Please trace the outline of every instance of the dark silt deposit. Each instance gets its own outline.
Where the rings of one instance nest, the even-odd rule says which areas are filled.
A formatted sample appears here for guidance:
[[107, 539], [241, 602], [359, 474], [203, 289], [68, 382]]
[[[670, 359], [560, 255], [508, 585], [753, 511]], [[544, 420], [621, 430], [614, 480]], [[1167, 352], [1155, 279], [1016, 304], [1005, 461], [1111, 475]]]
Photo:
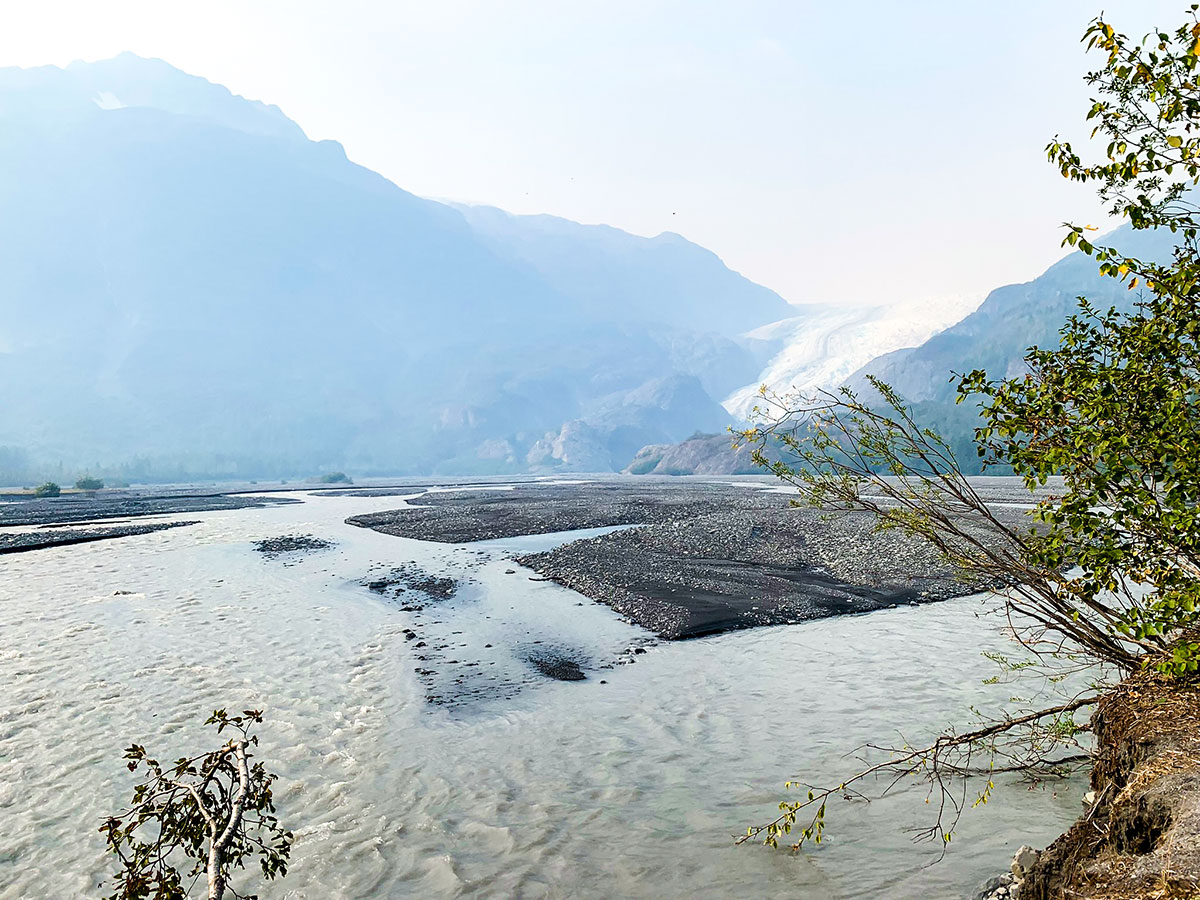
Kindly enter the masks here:
[[539, 648], [529, 653], [526, 658], [529, 663], [538, 673], [552, 679], [562, 681], [584, 681], [587, 677], [582, 668], [580, 662], [568, 655], [557, 651]]
[[319, 538], [310, 534], [286, 535], [254, 541], [255, 550], [270, 558], [274, 558], [283, 554], [303, 553], [327, 549], [334, 545], [329, 541]]
[[5, 495], [8, 502], [0, 503], [0, 526], [44, 525], [50, 523], [96, 522], [102, 520], [144, 516], [252, 508], [299, 502], [290, 498], [235, 494], [200, 493], [192, 489], [168, 490], [135, 488], [109, 490], [93, 493], [66, 494], [55, 498], [35, 498], [28, 495]]
[[372, 591], [388, 598], [398, 600], [403, 599], [405, 611], [414, 611], [422, 608], [430, 602], [451, 599], [458, 592], [459, 582], [453, 578], [431, 574], [415, 564], [405, 564], [393, 567], [380, 574], [374, 574], [363, 580], [362, 584]]
[[30, 532], [0, 533], [0, 554], [16, 553], [48, 548], [147, 534], [174, 528], [198, 524], [193, 521], [159, 523], [119, 526], [104, 528], [83, 528], [44, 530]]
[[[461, 542], [619, 525], [641, 525], [516, 558], [519, 563], [556, 582], [612, 607], [625, 617], [667, 639], [683, 639], [761, 625], [773, 625], [945, 599], [987, 589], [989, 582], [965, 579], [929, 545], [898, 530], [876, 531], [871, 514], [792, 507], [790, 494], [762, 490], [763, 483], [740, 485], [693, 482], [622, 483], [609, 481], [574, 485], [532, 484], [505, 491], [458, 491], [423, 495], [408, 508], [351, 518], [349, 522], [409, 538]], [[997, 508], [997, 514], [1015, 518], [1025, 514], [1016, 506]], [[1030, 499], [1025, 495], [997, 499], [1020, 502]]]

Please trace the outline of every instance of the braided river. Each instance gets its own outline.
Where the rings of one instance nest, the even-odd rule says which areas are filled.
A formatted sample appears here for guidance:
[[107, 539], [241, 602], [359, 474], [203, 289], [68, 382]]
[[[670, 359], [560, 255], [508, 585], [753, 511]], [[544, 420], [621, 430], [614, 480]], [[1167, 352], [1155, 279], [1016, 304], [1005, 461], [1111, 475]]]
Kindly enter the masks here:
[[[278, 774], [277, 809], [297, 837], [289, 876], [263, 886], [243, 883], [266, 900], [360, 898], [957, 898], [1004, 869], [1020, 844], [1045, 845], [1081, 810], [1082, 779], [1037, 785], [1002, 778], [988, 805], [966, 812], [948, 850], [911, 839], [932, 817], [925, 787], [905, 784], [872, 803], [831, 801], [825, 843], [797, 853], [734, 843], [733, 836], [772, 816], [789, 778], [837, 782], [855, 770], [854, 750], [866, 742], [924, 741], [948, 724], [971, 725], [972, 709], [997, 710], [1015, 688], [984, 682], [997, 671], [980, 648], [1008, 648], [986, 596], [672, 643], [660, 643], [613, 612], [512, 564], [511, 556], [571, 538], [567, 534], [454, 546], [402, 539], [343, 524], [347, 516], [397, 507], [398, 499], [295, 494], [296, 504], [178, 516], [199, 524], [150, 534], [0, 557], [0, 899], [97, 898], [110, 871], [98, 825], [129, 796], [133, 780], [120, 761], [123, 748], [136, 741], [167, 760], [206, 749], [212, 739], [199, 724], [213, 708], [263, 708], [261, 758]], [[459, 583], [451, 598], [414, 605], [368, 589], [372, 577], [404, 566]], [[266, 556], [252, 542], [285, 534], [310, 534], [333, 544], [327, 550]], [[580, 661], [585, 680], [555, 681], [529, 663], [547, 652]]]

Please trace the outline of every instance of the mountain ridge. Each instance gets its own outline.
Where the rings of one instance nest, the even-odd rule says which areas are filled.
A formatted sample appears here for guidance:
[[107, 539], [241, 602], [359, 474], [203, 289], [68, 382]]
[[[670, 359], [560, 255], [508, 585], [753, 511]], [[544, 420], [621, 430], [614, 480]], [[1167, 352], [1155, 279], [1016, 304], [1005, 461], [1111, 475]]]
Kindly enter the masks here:
[[[1116, 280], [1099, 274], [1097, 261], [1077, 249], [1056, 261], [1034, 279], [993, 289], [974, 311], [915, 346], [895, 349], [879, 355], [837, 382], [851, 388], [868, 406], [881, 401], [869, 378], [878, 378], [894, 388], [924, 427], [933, 427], [948, 440], [960, 464], [971, 474], [979, 464], [972, 440], [978, 422], [978, 408], [969, 401], [958, 404], [955, 374], [981, 369], [994, 378], [1021, 376], [1026, 370], [1023, 358], [1029, 346], [1056, 347], [1059, 331], [1076, 308], [1080, 295], [1101, 309], [1133, 310], [1139, 294]], [[651, 474], [734, 473], [746, 470], [745, 454], [734, 454], [727, 440], [701, 434], [670, 445], [649, 445], [641, 449], [625, 471]], [[1162, 261], [1169, 256], [1175, 238], [1168, 232], [1136, 231], [1125, 225], [1100, 237], [1098, 244], [1119, 246], [1126, 254]], [[785, 322], [764, 328], [780, 328]]]
[[[0, 418], [0, 479], [18, 482], [86, 467], [136, 478], [293, 475], [333, 468], [386, 475], [526, 471], [530, 451], [571, 424], [596, 444], [592, 458], [613, 460], [643, 443], [681, 438], [714, 416], [716, 395], [749, 376], [758, 361], [738, 343], [738, 332], [790, 308], [778, 295], [728, 270], [715, 254], [674, 235], [648, 239], [605, 229], [606, 246], [593, 226], [561, 224], [578, 268], [591, 274], [575, 285], [560, 268], [551, 279], [547, 251], [505, 249], [530, 238], [517, 222], [514, 235], [482, 234], [460, 210], [415, 195], [348, 159], [338, 143], [309, 141], [280, 111], [163, 64], [126, 55], [114, 63], [0, 72], [0, 267], [9, 288], [0, 299], [0, 374], [11, 391]], [[657, 278], [660, 307], [620, 287]], [[668, 417], [655, 405], [653, 384], [676, 383]], [[552, 452], [537, 458], [542, 471], [567, 470], [573, 464]], [[698, 291], [694, 321], [672, 322], [685, 299]]]

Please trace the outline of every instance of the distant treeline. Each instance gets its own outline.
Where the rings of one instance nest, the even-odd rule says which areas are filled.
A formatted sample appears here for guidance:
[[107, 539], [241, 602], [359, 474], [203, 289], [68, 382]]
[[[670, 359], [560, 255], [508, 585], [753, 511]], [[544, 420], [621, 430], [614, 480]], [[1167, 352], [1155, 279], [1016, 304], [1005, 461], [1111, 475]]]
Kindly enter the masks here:
[[110, 463], [72, 459], [41, 459], [22, 447], [0, 445], [0, 487], [32, 487], [50, 481], [62, 484], [72, 484], [85, 475], [97, 478], [112, 486], [135, 483], [156, 484], [207, 481], [319, 481], [333, 473], [342, 477], [329, 483], [350, 479], [341, 472], [353, 468], [354, 475], [377, 476], [402, 476], [422, 473], [391, 471], [375, 471], [361, 467], [350, 467], [339, 461], [317, 466], [285, 459], [262, 459], [198, 455], [194, 458], [158, 459], [138, 456], [124, 462]]

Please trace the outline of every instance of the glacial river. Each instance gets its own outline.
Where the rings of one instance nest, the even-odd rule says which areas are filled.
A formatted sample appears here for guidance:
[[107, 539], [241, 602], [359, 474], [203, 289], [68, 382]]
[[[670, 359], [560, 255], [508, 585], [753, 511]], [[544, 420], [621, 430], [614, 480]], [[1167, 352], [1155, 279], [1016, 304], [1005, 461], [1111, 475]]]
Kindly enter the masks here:
[[[142, 536], [0, 557], [0, 899], [96, 898], [110, 870], [97, 827], [128, 795], [132, 782], [119, 757], [134, 740], [166, 759], [207, 749], [198, 721], [215, 707], [266, 709], [262, 754], [279, 774], [278, 812], [297, 837], [289, 877], [258, 889], [264, 900], [362, 898], [957, 898], [1005, 867], [1019, 844], [1045, 845], [1079, 813], [1083, 780], [1038, 787], [1003, 781], [991, 804], [967, 813], [949, 850], [911, 842], [909, 830], [930, 822], [923, 788], [901, 789], [880, 802], [830, 804], [827, 843], [799, 854], [733, 844], [732, 835], [771, 816], [789, 777], [840, 779], [855, 766], [845, 755], [868, 740], [926, 739], [947, 722], [970, 723], [970, 706], [993, 710], [1013, 692], [1012, 686], [982, 684], [995, 670], [978, 648], [1006, 646], [980, 597], [661, 645], [608, 610], [510, 563], [515, 551], [553, 545], [547, 537], [458, 546], [399, 539], [343, 524], [348, 515], [397, 507], [397, 499], [296, 495], [303, 504], [188, 515], [201, 524]], [[455, 597], [416, 613], [361, 586], [374, 574], [400, 565], [464, 580]], [[557, 682], [536, 674], [526, 660], [546, 648], [566, 650], [590, 666], [585, 682]], [[327, 550], [267, 559], [251, 542], [288, 533], [309, 533], [335, 543]], [[452, 700], [447, 706], [426, 702], [429, 693]]]

